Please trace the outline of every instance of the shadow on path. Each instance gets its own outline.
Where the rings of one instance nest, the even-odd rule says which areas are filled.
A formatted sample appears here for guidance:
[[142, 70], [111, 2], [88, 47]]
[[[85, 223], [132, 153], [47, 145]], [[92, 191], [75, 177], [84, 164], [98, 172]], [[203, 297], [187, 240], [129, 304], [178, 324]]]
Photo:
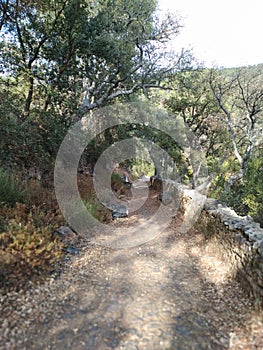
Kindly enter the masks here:
[[[201, 236], [192, 231], [183, 235], [176, 232], [176, 223], [172, 224], [166, 231], [151, 241], [141, 246], [128, 249], [113, 249], [95, 246], [86, 246], [79, 255], [71, 260], [62, 275], [57, 279], [31, 291], [20, 300], [26, 309], [32, 309], [17, 321], [15, 326], [20, 330], [17, 344], [9, 344], [9, 349], [63, 350], [67, 349], [86, 350], [143, 350], [236, 349], [242, 349], [231, 344], [231, 335], [237, 327], [242, 327], [244, 316], [250, 312], [250, 305], [236, 285], [229, 284], [227, 279], [218, 287], [212, 278], [208, 281], [207, 277], [211, 271], [206, 269]], [[137, 218], [135, 217], [116, 225], [123, 227]], [[156, 206], [156, 198], [152, 197], [153, 207]], [[235, 294], [238, 299], [238, 309], [237, 311]], [[257, 349], [252, 346], [243, 349]], [[30, 302], [30, 295], [34, 301]]]

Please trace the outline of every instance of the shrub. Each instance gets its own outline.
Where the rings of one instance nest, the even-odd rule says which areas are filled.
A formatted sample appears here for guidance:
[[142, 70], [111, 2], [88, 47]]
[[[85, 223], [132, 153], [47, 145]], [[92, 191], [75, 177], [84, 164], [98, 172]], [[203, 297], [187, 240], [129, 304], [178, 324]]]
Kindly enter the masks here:
[[49, 188], [44, 188], [40, 182], [35, 180], [31, 180], [25, 184], [27, 194], [25, 203], [17, 203], [12, 207], [4, 206], [0, 208], [0, 285], [6, 288], [13, 287], [18, 288], [30, 279], [40, 278], [42, 279], [53, 270], [63, 255], [63, 245], [60, 239], [54, 232], [60, 226], [65, 224], [65, 220], [61, 214], [53, 191]]
[[246, 215], [248, 214], [254, 217], [254, 219], [260, 222], [263, 227], [263, 184], [262, 180], [263, 166], [263, 157], [255, 157], [249, 162], [247, 171], [242, 182], [237, 183], [227, 190], [225, 188], [225, 184], [228, 177], [229, 166], [226, 162], [227, 166], [220, 169], [220, 174], [215, 179], [211, 187], [209, 195], [215, 198], [217, 198], [224, 202], [230, 207], [234, 209], [239, 215]]
[[5, 218], [5, 222], [2, 221], [0, 236], [0, 285], [7, 287], [20, 285], [22, 282], [40, 275], [44, 276], [45, 272], [50, 273], [54, 268], [54, 264], [63, 256], [63, 245], [58, 236], [54, 235], [55, 227], [42, 211], [42, 209], [35, 207], [30, 208], [26, 205], [17, 203], [15, 208], [0, 208], [0, 217]]
[[123, 184], [123, 179], [120, 174], [116, 173], [113, 173], [111, 176], [111, 183], [112, 185], [117, 184]]
[[237, 214], [245, 216], [249, 213], [249, 208], [245, 202], [244, 203], [245, 186], [242, 184], [238, 184], [233, 186], [230, 190], [225, 190], [221, 192], [220, 196], [220, 200], [225, 203], [231, 208], [235, 210]]
[[134, 159], [134, 160], [132, 164], [132, 173], [137, 177], [141, 176], [143, 174], [147, 176], [152, 176], [154, 173], [154, 164], [141, 159]]
[[90, 214], [94, 217], [99, 221], [102, 222], [109, 221], [111, 218], [111, 211], [105, 207], [96, 199], [88, 199], [90, 200], [85, 200], [83, 201], [85, 206]]
[[83, 201], [85, 206], [89, 212], [92, 216], [96, 217], [97, 214], [100, 206], [100, 204], [97, 200], [93, 199], [93, 200], [91, 199], [89, 200], [85, 200]]
[[24, 202], [26, 197], [26, 193], [24, 185], [19, 181], [18, 181], [11, 175], [6, 172], [0, 168], [0, 206], [7, 206], [14, 207], [17, 202]]
[[253, 159], [249, 163], [246, 175], [244, 180], [244, 184], [245, 192], [242, 200], [244, 204], [248, 206], [249, 210], [249, 214], [253, 216], [263, 224], [263, 184], [262, 180], [263, 168], [263, 157], [258, 157]]

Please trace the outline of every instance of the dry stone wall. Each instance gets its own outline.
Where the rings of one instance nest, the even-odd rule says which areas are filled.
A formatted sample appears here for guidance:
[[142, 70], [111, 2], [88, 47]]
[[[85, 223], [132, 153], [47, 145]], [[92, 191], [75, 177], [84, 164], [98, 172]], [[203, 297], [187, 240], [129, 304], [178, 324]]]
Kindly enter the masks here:
[[216, 200], [208, 199], [205, 204], [203, 211], [196, 225], [196, 227], [204, 233], [206, 240], [213, 240], [216, 244], [221, 257], [229, 262], [231, 266], [233, 277], [237, 278], [242, 286], [249, 294], [254, 296], [259, 303], [263, 304], [263, 230], [258, 223], [254, 222], [250, 216], [242, 217], [238, 215], [232, 210]]
[[242, 217], [222, 203], [213, 199], [209, 199], [204, 195], [196, 190], [192, 190], [183, 185], [171, 180], [164, 180], [162, 185], [166, 192], [162, 194], [161, 200], [171, 195], [173, 198], [177, 197], [179, 201], [179, 210], [184, 216], [184, 223], [181, 229], [185, 232], [194, 225], [198, 231], [203, 233], [207, 241], [213, 241], [221, 258], [229, 263], [232, 272], [232, 276], [238, 280], [243, 288], [263, 306], [263, 230], [258, 223], [254, 222], [250, 216]]

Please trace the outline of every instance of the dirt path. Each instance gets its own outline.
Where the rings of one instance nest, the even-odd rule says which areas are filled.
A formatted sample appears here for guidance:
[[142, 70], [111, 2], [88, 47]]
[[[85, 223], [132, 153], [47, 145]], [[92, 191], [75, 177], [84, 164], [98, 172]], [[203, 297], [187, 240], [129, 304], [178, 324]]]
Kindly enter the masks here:
[[[43, 284], [18, 293], [13, 292], [1, 297], [2, 304], [0, 349], [29, 349], [44, 350], [48, 349], [101, 350], [135, 350], [228, 349], [263, 349], [263, 343], [260, 319], [253, 314], [250, 302], [243, 294], [236, 282], [230, 281], [228, 269], [203, 242], [201, 234], [191, 231], [183, 235], [176, 231], [177, 224], [173, 222], [167, 230], [146, 244], [125, 249], [116, 249], [99, 245], [85, 240], [79, 242], [80, 253], [68, 261], [61, 275], [57, 278], [51, 278]], [[105, 235], [98, 236], [98, 241], [105, 239], [109, 241], [110, 233], [125, 232], [137, 222], [145, 219], [159, 208], [156, 194], [152, 192], [151, 197], [144, 206], [129, 218], [114, 222]]]

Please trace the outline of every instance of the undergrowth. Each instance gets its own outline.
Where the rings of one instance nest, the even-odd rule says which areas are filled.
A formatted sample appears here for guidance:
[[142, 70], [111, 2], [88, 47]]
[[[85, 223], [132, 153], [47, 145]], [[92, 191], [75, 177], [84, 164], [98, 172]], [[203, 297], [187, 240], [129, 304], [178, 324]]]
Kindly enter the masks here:
[[14, 206], [5, 204], [0, 206], [0, 287], [10, 288], [11, 287], [20, 287], [23, 283], [36, 278], [40, 278], [54, 270], [56, 265], [60, 260], [63, 255], [63, 244], [60, 239], [54, 232], [64, 221], [57, 204], [54, 193], [51, 189], [44, 188], [39, 181], [31, 181], [25, 185], [26, 195], [27, 199], [25, 203], [16, 202]]
[[[43, 185], [39, 180], [32, 180], [25, 182], [18, 181], [13, 177], [1, 171], [0, 184], [1, 197], [0, 206], [0, 286], [7, 289], [14, 288], [18, 289], [30, 280], [40, 280], [44, 278], [53, 271], [56, 271], [64, 255], [65, 247], [56, 231], [61, 226], [67, 224], [60, 211], [55, 195], [52, 183]], [[103, 223], [111, 221], [111, 211], [100, 203], [96, 198], [91, 177], [79, 176], [78, 179], [79, 191], [86, 207], [90, 214]], [[120, 175], [116, 174], [112, 178], [112, 187], [113, 191], [120, 191], [124, 189], [123, 181]], [[5, 196], [1, 196], [4, 192]]]
[[90, 214], [91, 216], [95, 217], [98, 221], [103, 222], [108, 222], [111, 218], [111, 211], [102, 205], [97, 199], [93, 198], [91, 198], [91, 199], [83, 201], [85, 206]]
[[26, 193], [25, 188], [22, 182], [21, 181], [17, 181], [14, 176], [9, 174], [2, 169], [0, 167], [0, 206], [10, 206], [12, 207], [16, 205], [16, 202], [24, 202], [26, 199]]

